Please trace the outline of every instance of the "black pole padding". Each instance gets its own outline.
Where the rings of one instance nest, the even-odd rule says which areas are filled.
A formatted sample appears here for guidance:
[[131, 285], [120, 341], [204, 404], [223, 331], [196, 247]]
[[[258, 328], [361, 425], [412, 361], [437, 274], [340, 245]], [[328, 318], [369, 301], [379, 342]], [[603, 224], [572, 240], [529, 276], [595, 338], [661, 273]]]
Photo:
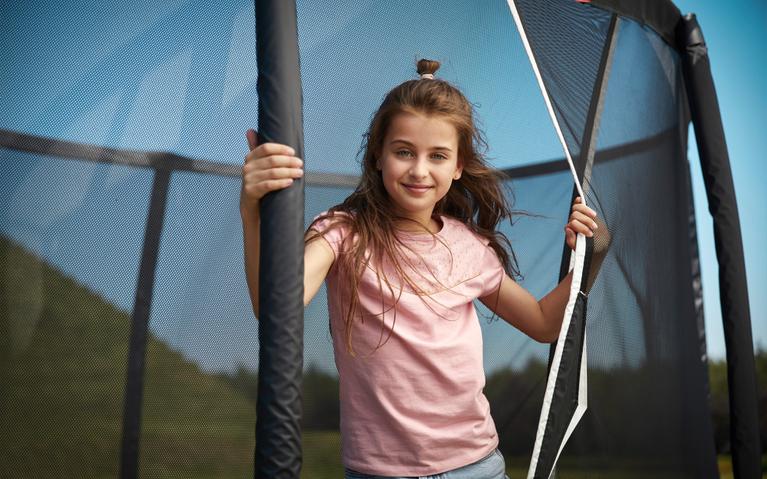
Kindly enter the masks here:
[[[301, 379], [303, 363], [303, 273], [304, 183], [299, 179], [291, 187], [267, 195], [260, 203], [259, 342], [259, 367], [254, 478], [299, 479], [301, 467]], [[258, 70], [258, 141], [283, 143], [294, 148], [297, 156], [303, 158], [303, 122], [296, 6], [293, 0], [255, 0], [257, 62]]]
[[687, 14], [680, 21], [677, 38], [683, 54], [683, 70], [710, 212], [713, 218], [715, 245], [719, 266], [720, 296], [726, 348], [729, 391], [731, 449], [734, 478], [761, 478], [761, 454], [755, 365], [744, 256], [739, 219], [730, 164], [716, 93], [711, 73], [706, 44], [694, 14]]
[[140, 267], [138, 272], [136, 293], [132, 315], [123, 409], [123, 423], [119, 472], [118, 479], [136, 479], [139, 474], [139, 460], [146, 354], [156, 269], [171, 176], [171, 170], [163, 168], [155, 170], [145, 230]]

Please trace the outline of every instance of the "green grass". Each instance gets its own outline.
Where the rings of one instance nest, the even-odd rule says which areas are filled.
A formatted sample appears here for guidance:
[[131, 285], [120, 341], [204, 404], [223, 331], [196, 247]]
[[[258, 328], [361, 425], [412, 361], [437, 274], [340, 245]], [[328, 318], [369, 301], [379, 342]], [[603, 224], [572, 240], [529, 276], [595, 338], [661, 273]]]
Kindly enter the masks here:
[[340, 450], [340, 435], [339, 431], [303, 431], [303, 446], [304, 450], [303, 459], [303, 464], [301, 477], [304, 479], [339, 479], [343, 478], [344, 469], [341, 463]]
[[[0, 273], [2, 279], [0, 339], [0, 477], [27, 478], [116, 478], [119, 465], [124, 390], [130, 317], [94, 293], [7, 240], [0, 239]], [[206, 373], [150, 334], [148, 340], [139, 463], [141, 477], [240, 478], [252, 476], [253, 465], [255, 409], [253, 402], [222, 379]], [[306, 457], [303, 478], [339, 477], [341, 473], [339, 432], [305, 432], [304, 439]]]
[[[733, 479], [734, 477], [732, 465], [732, 459], [731, 455], [719, 455], [717, 459], [719, 472], [720, 474], [720, 479]], [[767, 455], [763, 454], [761, 460], [762, 468], [762, 478], [767, 478]]]
[[[607, 477], [617, 479], [636, 479], [649, 477], [658, 478], [673, 478], [678, 476], [673, 473], [649, 472], [646, 465], [639, 463], [632, 464], [630, 460], [621, 465], [612, 464], [609, 469], [604, 469], [589, 467], [587, 471], [579, 469], [577, 465], [572, 463], [570, 458], [566, 456], [561, 458], [557, 466], [558, 478], [563, 479], [583, 479], [597, 477]], [[528, 456], [512, 457], [506, 457], [507, 473], [511, 479], [526, 477], [530, 459]], [[731, 459], [731, 455], [718, 455], [717, 460], [720, 479], [734, 479]], [[767, 479], [767, 455], [762, 455], [762, 477]], [[577, 458], [580, 463], [588, 462], [581, 458]]]
[[[652, 468], [643, 458], [626, 458], [621, 460], [611, 457], [609, 464], [604, 464], [604, 458], [593, 459], [583, 456], [573, 457], [565, 455], [559, 459], [556, 469], [557, 473], [556, 477], [560, 479], [588, 479], [599, 478], [622, 479], [642, 479], [650, 477], [656, 479], [672, 479], [680, 477], [678, 473], [666, 471], [663, 464], [659, 464], [656, 468]], [[527, 477], [530, 456], [506, 456], [506, 474], [513, 479]]]
[[[734, 477], [732, 467], [732, 459], [730, 455], [719, 455], [717, 458], [718, 467], [720, 474], [720, 479], [731, 479]], [[764, 459], [763, 462], [764, 465]]]

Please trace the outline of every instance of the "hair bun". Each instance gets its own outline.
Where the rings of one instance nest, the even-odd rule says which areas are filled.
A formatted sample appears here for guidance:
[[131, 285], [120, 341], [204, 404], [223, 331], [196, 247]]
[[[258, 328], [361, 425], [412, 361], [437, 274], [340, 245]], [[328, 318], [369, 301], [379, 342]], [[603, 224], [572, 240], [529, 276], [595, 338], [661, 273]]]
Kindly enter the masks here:
[[417, 73], [420, 75], [433, 75], [440, 67], [441, 63], [435, 60], [424, 59], [420, 59], [417, 63]]

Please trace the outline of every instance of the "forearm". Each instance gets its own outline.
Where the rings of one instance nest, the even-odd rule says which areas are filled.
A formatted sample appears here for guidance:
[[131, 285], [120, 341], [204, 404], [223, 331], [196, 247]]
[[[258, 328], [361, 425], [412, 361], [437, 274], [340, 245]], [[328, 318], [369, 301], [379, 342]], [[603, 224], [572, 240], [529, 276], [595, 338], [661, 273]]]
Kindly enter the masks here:
[[500, 288], [496, 291], [480, 299], [485, 305], [506, 321], [533, 339], [543, 343], [550, 343], [556, 341], [560, 330], [565, 308], [568, 300], [572, 274], [568, 274], [553, 290], [540, 300], [536, 300], [536, 298], [507, 275], [502, 281]]
[[[553, 337], [552, 341], [556, 340], [560, 331], [565, 309], [568, 301], [573, 275], [572, 270], [552, 291], [538, 302], [544, 317], [545, 329], [552, 334], [557, 334]], [[581, 284], [580, 289], [587, 294], [590, 290], [600, 269], [602, 263], [606, 255], [610, 240], [610, 235], [605, 226], [595, 237], [595, 246], [591, 258], [589, 274], [586, 280], [585, 284]]]
[[565, 310], [569, 297], [573, 274], [572, 270], [556, 287], [538, 302], [543, 318], [545, 324], [544, 329], [549, 332], [548, 336], [549, 342], [554, 342], [558, 337], [561, 327]]
[[260, 215], [258, 207], [251, 209], [247, 209], [241, 208], [241, 216], [243, 228], [243, 237], [245, 270], [247, 283], [254, 314], [258, 319], [259, 309], [259, 267], [260, 245]]
[[[540, 300], [536, 300], [531, 294], [506, 275], [498, 290], [480, 299], [489, 308], [508, 322], [532, 338], [540, 342], [549, 343], [556, 341], [560, 333], [572, 283], [573, 273], [569, 272], [553, 290]], [[565, 228], [567, 245], [574, 250], [578, 233], [593, 238], [593, 251], [591, 259], [590, 273], [585, 285], [580, 285], [581, 292], [588, 293], [611, 242], [610, 234], [605, 224], [594, 211], [582, 204], [577, 197], [568, 223]]]

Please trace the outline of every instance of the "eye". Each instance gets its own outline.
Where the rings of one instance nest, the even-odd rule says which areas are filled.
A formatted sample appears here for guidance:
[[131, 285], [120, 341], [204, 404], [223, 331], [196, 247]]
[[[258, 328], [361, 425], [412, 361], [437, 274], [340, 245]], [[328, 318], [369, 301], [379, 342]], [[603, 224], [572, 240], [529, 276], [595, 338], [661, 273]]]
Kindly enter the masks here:
[[412, 155], [410, 154], [412, 153], [408, 150], [399, 150], [395, 152], [395, 155], [398, 156], [403, 157]]
[[440, 153], [436, 153], [432, 155], [432, 159], [433, 158], [437, 160], [444, 160], [448, 159], [446, 155]]

